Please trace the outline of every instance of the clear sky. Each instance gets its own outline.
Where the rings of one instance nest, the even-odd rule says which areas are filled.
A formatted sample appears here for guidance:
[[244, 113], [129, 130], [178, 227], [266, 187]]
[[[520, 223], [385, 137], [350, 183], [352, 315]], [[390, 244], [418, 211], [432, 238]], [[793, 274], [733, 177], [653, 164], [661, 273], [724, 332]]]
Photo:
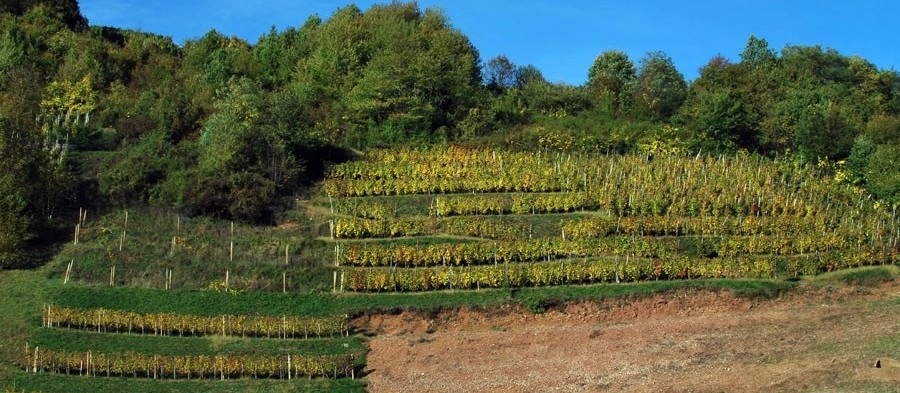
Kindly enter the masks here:
[[[819, 45], [836, 49], [843, 55], [861, 55], [881, 69], [900, 70], [900, 0], [819, 0], [689, 1], [621, 1], [452, 0], [421, 0], [420, 7], [442, 9], [453, 25], [467, 35], [479, 51], [484, 62], [502, 53], [517, 65], [531, 64], [539, 68], [548, 80], [576, 85], [585, 83], [588, 68], [599, 53], [611, 49], [623, 50], [636, 62], [648, 51], [661, 50], [668, 54], [688, 80], [696, 78], [697, 70], [717, 54], [736, 60], [750, 34], [766, 39], [772, 48], [779, 50], [786, 45]], [[310, 15], [317, 14], [326, 20], [337, 9], [353, 2], [316, 0], [80, 0], [81, 10], [91, 24], [128, 28], [170, 36], [178, 43], [201, 36], [213, 28], [227, 35], [235, 35], [254, 43], [274, 25], [278, 29], [300, 26]], [[365, 0], [355, 2], [363, 11], [372, 4], [390, 2]]]

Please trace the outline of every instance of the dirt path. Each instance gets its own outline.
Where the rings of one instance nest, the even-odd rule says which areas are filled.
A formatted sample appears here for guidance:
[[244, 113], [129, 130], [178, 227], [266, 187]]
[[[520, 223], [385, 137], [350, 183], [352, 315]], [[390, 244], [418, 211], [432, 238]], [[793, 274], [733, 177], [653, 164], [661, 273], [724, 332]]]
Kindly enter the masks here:
[[[458, 311], [429, 318], [411, 312], [392, 316], [374, 316], [359, 322], [380, 335], [370, 340], [367, 373], [370, 392], [567, 392], [614, 391], [654, 392], [661, 391], [900, 391], [900, 365], [894, 359], [900, 359], [900, 283], [895, 281], [876, 288], [815, 289], [774, 300], [752, 301], [735, 297], [727, 292], [680, 293], [637, 300], [574, 304], [536, 316], [514, 307], [486, 312]], [[873, 368], [876, 359], [882, 359], [885, 368]]]

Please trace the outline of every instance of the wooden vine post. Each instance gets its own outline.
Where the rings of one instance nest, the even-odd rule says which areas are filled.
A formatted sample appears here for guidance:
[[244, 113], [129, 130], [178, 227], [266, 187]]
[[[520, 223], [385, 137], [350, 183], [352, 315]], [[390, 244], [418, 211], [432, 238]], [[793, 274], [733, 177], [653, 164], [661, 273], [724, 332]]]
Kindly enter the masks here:
[[125, 217], [124, 222], [123, 229], [120, 241], [119, 249], [120, 253], [123, 249], [125, 241], [127, 229], [128, 221], [128, 212], [126, 209], [125, 213]]
[[64, 284], [67, 284], [69, 280], [73, 266], [74, 262], [74, 258], [68, 263], [64, 278]]

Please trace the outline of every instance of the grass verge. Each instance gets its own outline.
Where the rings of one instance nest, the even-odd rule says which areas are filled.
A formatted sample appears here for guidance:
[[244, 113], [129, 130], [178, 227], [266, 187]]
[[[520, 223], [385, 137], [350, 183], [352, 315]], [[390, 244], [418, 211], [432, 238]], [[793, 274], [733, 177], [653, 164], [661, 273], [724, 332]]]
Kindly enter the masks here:
[[336, 380], [322, 379], [296, 379], [292, 381], [280, 380], [261, 380], [247, 379], [218, 381], [214, 380], [149, 380], [143, 379], [94, 377], [41, 373], [37, 374], [17, 372], [5, 385], [18, 391], [35, 392], [71, 392], [116, 393], [127, 392], [131, 393], [218, 392], [226, 393], [261, 392], [304, 392], [360, 393], [365, 391], [365, 382], [360, 380], [340, 379]]
[[262, 310], [269, 315], [306, 315], [351, 314], [407, 309], [427, 311], [437, 309], [469, 306], [484, 307], [523, 302], [559, 302], [600, 300], [608, 298], [648, 296], [683, 289], [728, 290], [745, 297], [774, 297], [798, 284], [791, 282], [768, 280], [712, 280], [680, 280], [617, 284], [608, 284], [468, 291], [443, 291], [418, 293], [334, 294], [320, 293], [290, 294], [250, 292], [244, 293], [223, 293], [211, 291], [163, 291], [138, 288], [121, 288], [74, 286], [56, 289], [52, 296], [53, 301], [60, 306], [79, 308], [103, 308], [129, 310], [141, 313], [166, 312], [200, 315], [241, 314], [254, 314]]
[[74, 352], [93, 351], [104, 353], [127, 352], [166, 355], [269, 354], [337, 355], [351, 353], [362, 355], [367, 350], [362, 337], [338, 337], [326, 339], [294, 339], [290, 340], [215, 336], [190, 337], [141, 335], [135, 334], [101, 333], [66, 329], [44, 328], [36, 328], [29, 341], [32, 347], [36, 345], [58, 351]]

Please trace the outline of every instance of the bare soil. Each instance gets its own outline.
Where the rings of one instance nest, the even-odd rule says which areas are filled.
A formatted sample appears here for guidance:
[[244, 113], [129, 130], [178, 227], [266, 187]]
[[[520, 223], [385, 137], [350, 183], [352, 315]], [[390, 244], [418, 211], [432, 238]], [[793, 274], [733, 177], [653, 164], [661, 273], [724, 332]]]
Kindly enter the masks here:
[[[778, 299], [754, 300], [739, 298], [726, 291], [681, 292], [644, 298], [568, 304], [538, 315], [516, 306], [480, 311], [465, 310], [449, 311], [430, 316], [413, 312], [362, 317], [354, 323], [376, 335], [371, 341], [366, 370], [369, 392], [581, 392], [606, 391], [655, 392], [811, 391], [900, 391], [900, 317], [900, 283], [896, 280], [877, 287], [843, 287], [805, 288]], [[879, 359], [882, 367], [873, 367]]]

